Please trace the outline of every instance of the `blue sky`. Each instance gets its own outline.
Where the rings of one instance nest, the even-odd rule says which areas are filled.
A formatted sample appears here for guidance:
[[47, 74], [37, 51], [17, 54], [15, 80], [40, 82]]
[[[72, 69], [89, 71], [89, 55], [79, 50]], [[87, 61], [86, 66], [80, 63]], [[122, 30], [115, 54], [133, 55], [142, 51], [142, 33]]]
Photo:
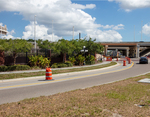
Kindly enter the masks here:
[[[8, 34], [5, 36], [0, 36], [3, 38], [8, 38], [6, 39], [13, 38], [34, 39], [34, 34], [36, 34], [36, 39], [43, 39], [43, 40], [47, 39], [51, 41], [56, 41], [62, 38], [69, 40], [73, 38], [73, 25], [74, 27], [74, 39], [79, 38], [78, 34], [81, 33], [81, 38], [88, 37], [95, 38], [99, 42], [119, 42], [124, 41], [122, 42], [141, 41], [150, 41], [150, 14], [149, 16], [150, 10], [150, 0], [90, 0], [41, 0], [24, 0], [14, 0], [16, 1], [8, 0], [0, 0], [0, 25], [7, 25], [8, 30]], [[36, 33], [34, 33], [34, 17], [36, 22]], [[142, 39], [141, 36], [141, 30], [142, 32]], [[135, 30], [133, 29], [135, 25]]]

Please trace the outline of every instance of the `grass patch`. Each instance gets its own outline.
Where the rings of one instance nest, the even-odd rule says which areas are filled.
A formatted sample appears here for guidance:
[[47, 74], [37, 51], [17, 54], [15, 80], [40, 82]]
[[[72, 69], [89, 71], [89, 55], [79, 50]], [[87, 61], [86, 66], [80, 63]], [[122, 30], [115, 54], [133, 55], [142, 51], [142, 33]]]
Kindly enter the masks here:
[[[27, 99], [17, 102], [6, 104], [0, 105], [0, 117], [18, 117], [22, 116], [24, 117], [28, 116], [43, 117], [80, 117], [84, 116], [95, 117], [121, 116], [128, 117], [148, 117], [150, 114], [150, 85], [145, 83], [138, 83], [137, 80], [139, 79], [146, 78], [150, 78], [150, 73], [145, 75], [132, 78], [131, 78], [113, 83], [96, 86], [90, 88], [74, 90], [69, 92], [61, 93], [49, 96], [43, 96], [36, 98]], [[136, 105], [144, 105], [143, 107], [139, 107]]]
[[[18, 73], [8, 74], [4, 74], [0, 75], [0, 80], [10, 79], [26, 77], [28, 77], [41, 76], [45, 75], [45, 71], [41, 71], [43, 72], [39, 72], [25, 73]], [[93, 66], [89, 67], [81, 68], [68, 69], [62, 70], [53, 70], [53, 72], [52, 70], [53, 74], [65, 73], [72, 72], [83, 71], [87, 70], [98, 69], [110, 66], [117, 64], [116, 62], [112, 62], [110, 63], [97, 66]]]

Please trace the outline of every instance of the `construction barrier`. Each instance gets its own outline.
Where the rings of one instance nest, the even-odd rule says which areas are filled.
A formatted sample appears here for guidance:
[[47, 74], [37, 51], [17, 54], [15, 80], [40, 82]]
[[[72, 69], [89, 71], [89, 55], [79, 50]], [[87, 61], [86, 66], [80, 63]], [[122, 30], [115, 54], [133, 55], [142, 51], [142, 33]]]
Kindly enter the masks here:
[[111, 57], [107, 57], [106, 61], [112, 61], [112, 58]]
[[128, 62], [128, 64], [131, 64], [131, 59], [129, 57]]
[[124, 59], [123, 64], [123, 66], [126, 66], [126, 61]]
[[52, 80], [52, 72], [51, 68], [46, 68], [46, 80]]
[[115, 60], [118, 61], [118, 58]]

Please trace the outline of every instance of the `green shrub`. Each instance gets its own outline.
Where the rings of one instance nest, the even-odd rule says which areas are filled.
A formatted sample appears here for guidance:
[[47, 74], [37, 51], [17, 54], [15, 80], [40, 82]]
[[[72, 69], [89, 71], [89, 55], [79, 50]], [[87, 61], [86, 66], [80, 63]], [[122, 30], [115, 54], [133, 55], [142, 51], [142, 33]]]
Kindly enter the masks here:
[[85, 57], [81, 55], [79, 55], [77, 56], [77, 60], [79, 64], [79, 65], [83, 65], [83, 63], [85, 59]]
[[89, 55], [87, 56], [86, 57], [86, 61], [95, 61], [95, 57], [92, 55], [91, 56]]
[[74, 64], [76, 60], [74, 57], [70, 57], [69, 55], [69, 59], [72, 64]]
[[51, 60], [47, 60], [49, 59], [42, 56], [38, 56], [38, 63], [39, 67], [44, 68], [46, 68], [46, 66], [50, 67], [49, 66]]
[[21, 70], [27, 70], [31, 69], [30, 66], [26, 65], [14, 65], [10, 66], [0, 66], [0, 72], [4, 71], [8, 71]]
[[38, 62], [38, 56], [35, 56], [31, 55], [33, 56], [28, 56], [29, 60], [29, 62], [31, 65], [32, 66], [37, 66]]
[[0, 72], [3, 72], [8, 70], [8, 67], [6, 66], [0, 66]]
[[31, 69], [30, 66], [26, 65], [16, 65], [15, 70], [27, 70]]
[[58, 64], [58, 68], [67, 67], [67, 64], [63, 63], [58, 63], [57, 66]]
[[95, 64], [95, 58], [92, 54], [91, 56], [89, 55], [87, 56], [86, 57], [86, 64], [89, 65]]
[[57, 63], [53, 63], [55, 64], [52, 64], [51, 68], [58, 68], [58, 67]]
[[66, 67], [72, 67], [73, 65], [74, 64], [69, 61], [68, 61], [64, 63], [68, 66]]
[[95, 61], [86, 61], [86, 65], [90, 65], [95, 64]]
[[32, 56], [27, 57], [29, 58], [29, 62], [32, 67], [34, 66], [38, 66], [42, 68], [44, 68], [49, 67], [50, 63], [51, 59], [50, 61], [48, 58], [41, 56], [43, 55], [35, 56], [32, 55]]

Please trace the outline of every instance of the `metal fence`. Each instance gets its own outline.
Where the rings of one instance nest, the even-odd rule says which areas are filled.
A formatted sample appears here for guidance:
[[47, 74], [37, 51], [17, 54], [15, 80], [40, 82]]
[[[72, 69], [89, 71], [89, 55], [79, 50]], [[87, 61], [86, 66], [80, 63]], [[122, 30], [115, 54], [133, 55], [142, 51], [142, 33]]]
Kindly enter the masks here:
[[[23, 53], [18, 53], [16, 57], [16, 64], [22, 64], [20, 65], [25, 64], [29, 64], [29, 59], [28, 57], [33, 55], [33, 56], [37, 55], [41, 55], [48, 58], [49, 59], [51, 59], [51, 64], [61, 62], [63, 61], [63, 57], [61, 53], [61, 55], [59, 55], [53, 52], [53, 50], [43, 49], [33, 49], [29, 52], [25, 52], [27, 53], [21, 52]], [[14, 62], [13, 53], [8, 52], [4, 52], [4, 61], [5, 59], [4, 65], [13, 65]]]

